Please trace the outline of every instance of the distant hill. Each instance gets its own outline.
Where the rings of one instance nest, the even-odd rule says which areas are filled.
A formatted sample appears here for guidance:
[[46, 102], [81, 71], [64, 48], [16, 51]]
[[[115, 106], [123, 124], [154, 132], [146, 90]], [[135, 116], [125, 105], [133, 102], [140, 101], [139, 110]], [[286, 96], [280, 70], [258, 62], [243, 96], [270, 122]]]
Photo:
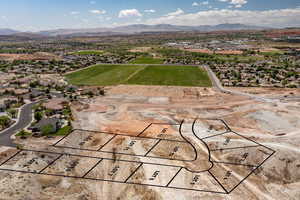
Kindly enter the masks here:
[[60, 29], [43, 31], [31, 33], [26, 32], [26, 33], [10, 29], [0, 29], [0, 35], [24, 35], [29, 36], [27, 35], [33, 34], [36, 38], [37, 35], [44, 36], [79, 36], [100, 35], [105, 35], [126, 34], [130, 34], [146, 32], [165, 32], [200, 31], [205, 32], [212, 31], [235, 30], [259, 30], [266, 29], [266, 27], [252, 26], [241, 24], [226, 24], [212, 25], [190, 26], [182, 26], [166, 24], [151, 25], [139, 24], [135, 24], [133, 25], [123, 26], [111, 28], [104, 28], [106, 27], [101, 28], [79, 29]]
[[119, 32], [150, 32], [152, 31], [156, 32], [165, 31], [207, 31], [228, 30], [238, 30], [257, 29], [266, 29], [263, 27], [253, 26], [249, 26], [241, 24], [221, 24], [213, 26], [208, 25], [194, 26], [179, 26], [167, 24], [152, 25], [148, 25], [147, 25], [140, 24], [134, 25], [124, 26], [115, 28], [113, 29]]
[[0, 27], [0, 35], [10, 35], [15, 34], [20, 32], [12, 29], [1, 29]]
[[112, 28], [104, 28], [82, 29], [61, 29], [46, 31], [42, 31], [38, 33], [46, 36], [69, 35], [83, 35], [87, 34], [87, 35], [99, 33], [104, 33], [111, 34], [115, 33], [124, 34], [129, 34], [147, 32], [167, 32], [190, 31], [208, 31], [231, 30], [258, 30], [267, 29], [264, 27], [255, 26], [251, 26], [240, 24], [221, 24], [213, 26], [206, 25], [198, 26], [181, 26], [166, 24], [151, 25], [139, 24], [123, 26]]

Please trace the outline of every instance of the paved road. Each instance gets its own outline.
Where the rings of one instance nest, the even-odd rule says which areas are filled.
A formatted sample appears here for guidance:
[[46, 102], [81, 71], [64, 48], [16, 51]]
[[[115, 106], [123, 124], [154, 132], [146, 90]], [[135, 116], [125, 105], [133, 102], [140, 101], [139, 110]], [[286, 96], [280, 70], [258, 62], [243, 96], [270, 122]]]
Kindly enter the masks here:
[[274, 102], [277, 100], [275, 99], [271, 99], [254, 95], [253, 95], [246, 93], [237, 91], [229, 90], [224, 88], [219, 80], [215, 74], [210, 68], [209, 66], [205, 65], [204, 67], [208, 73], [209, 76], [211, 80], [214, 87], [220, 91], [224, 93], [232, 94], [237, 95], [245, 96], [256, 100], [258, 101], [265, 102]]
[[9, 128], [5, 130], [0, 133], [0, 145], [5, 146], [16, 147], [16, 146], [11, 139], [11, 136], [16, 133], [16, 132], [25, 128], [32, 122], [32, 110], [33, 106], [39, 103], [39, 100], [38, 102], [34, 102], [23, 106], [20, 112], [19, 119], [14, 125]]

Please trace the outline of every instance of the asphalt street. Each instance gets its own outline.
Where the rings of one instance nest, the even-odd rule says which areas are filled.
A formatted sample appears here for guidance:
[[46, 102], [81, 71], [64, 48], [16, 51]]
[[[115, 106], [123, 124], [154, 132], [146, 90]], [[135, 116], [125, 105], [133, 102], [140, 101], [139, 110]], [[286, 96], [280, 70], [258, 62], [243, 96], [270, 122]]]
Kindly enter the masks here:
[[32, 121], [32, 112], [33, 106], [39, 103], [40, 102], [32, 102], [34, 103], [27, 104], [23, 106], [20, 112], [19, 119], [16, 123], [9, 128], [5, 130], [0, 133], [0, 146], [5, 146], [16, 147], [16, 146], [11, 139], [11, 136], [17, 132], [27, 127]]

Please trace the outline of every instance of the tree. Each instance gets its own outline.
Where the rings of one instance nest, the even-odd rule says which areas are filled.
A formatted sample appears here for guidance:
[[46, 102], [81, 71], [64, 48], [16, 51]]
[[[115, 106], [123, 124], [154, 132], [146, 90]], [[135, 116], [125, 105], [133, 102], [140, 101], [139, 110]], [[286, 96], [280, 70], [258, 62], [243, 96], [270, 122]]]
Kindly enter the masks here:
[[53, 115], [54, 113], [54, 111], [50, 109], [46, 109], [45, 112], [46, 115], [49, 116]]
[[94, 94], [92, 91], [90, 91], [86, 93], [88, 94], [87, 95], [91, 98], [95, 95]]
[[105, 96], [105, 90], [104, 89], [100, 89], [99, 94], [103, 96]]
[[33, 81], [35, 82], [32, 82], [28, 85], [32, 88], [36, 88], [39, 84], [39, 82], [37, 81]]
[[18, 101], [22, 104], [24, 104], [24, 98], [22, 97], [18, 97]]
[[16, 118], [17, 116], [17, 110], [13, 109], [9, 109], [7, 112], [11, 115], [12, 118]]
[[5, 127], [9, 126], [10, 122], [10, 118], [6, 116], [1, 116], [0, 119], [0, 125], [1, 127]]
[[35, 112], [34, 116], [35, 120], [40, 121], [41, 120], [43, 116], [41, 112]]

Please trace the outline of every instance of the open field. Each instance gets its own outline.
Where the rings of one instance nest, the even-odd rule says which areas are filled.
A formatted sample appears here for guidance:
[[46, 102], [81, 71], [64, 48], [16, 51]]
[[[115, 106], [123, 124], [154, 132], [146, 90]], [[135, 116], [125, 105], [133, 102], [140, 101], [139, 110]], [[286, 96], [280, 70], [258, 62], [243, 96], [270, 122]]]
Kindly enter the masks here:
[[209, 78], [206, 72], [197, 67], [191, 66], [149, 66], [140, 72], [136, 74], [130, 79], [126, 82], [130, 84], [145, 85], [164, 85], [185, 86], [200, 86], [207, 87], [211, 86]]
[[148, 57], [140, 57], [136, 59], [133, 61], [129, 63], [132, 64], [162, 64], [165, 62], [163, 61], [165, 60], [156, 58]]
[[77, 85], [84, 85], [93, 86], [91, 85], [103, 86], [124, 84], [139, 85], [162, 85], [185, 86], [193, 86], [208, 87], [212, 85], [206, 72], [198, 67], [192, 66], [158, 66], [120, 65], [98, 65], [89, 68], [66, 75], [67, 80], [72, 84]]
[[217, 51], [213, 51], [206, 49], [182, 49], [189, 52], [190, 52], [211, 54], [229, 55], [239, 55], [243, 54], [243, 51], [235, 50], [230, 50], [224, 51], [226, 50], [220, 51], [222, 50]]
[[71, 84], [78, 85], [117, 85], [122, 83], [132, 74], [137, 70], [140, 69], [140, 66], [127, 65], [121, 66], [123, 65], [98, 65], [79, 71], [75, 72], [66, 76], [68, 80]]
[[265, 59], [263, 56], [253, 55], [243, 55], [241, 51], [221, 51], [211, 52], [208, 50], [203, 50], [201, 49], [197, 50], [195, 49], [191, 50], [185, 49], [167, 48], [163, 48], [161, 49], [157, 49], [156, 52], [157, 53], [162, 56], [168, 58], [172, 58], [176, 59], [180, 57], [182, 57], [186, 59], [192, 59], [197, 60], [203, 62], [228, 62], [230, 63], [235, 62], [233, 63], [242, 62], [250, 62], [261, 61]]
[[74, 52], [71, 54], [80, 55], [101, 55], [105, 52], [104, 51], [98, 50], [81, 50], [83, 51]]

